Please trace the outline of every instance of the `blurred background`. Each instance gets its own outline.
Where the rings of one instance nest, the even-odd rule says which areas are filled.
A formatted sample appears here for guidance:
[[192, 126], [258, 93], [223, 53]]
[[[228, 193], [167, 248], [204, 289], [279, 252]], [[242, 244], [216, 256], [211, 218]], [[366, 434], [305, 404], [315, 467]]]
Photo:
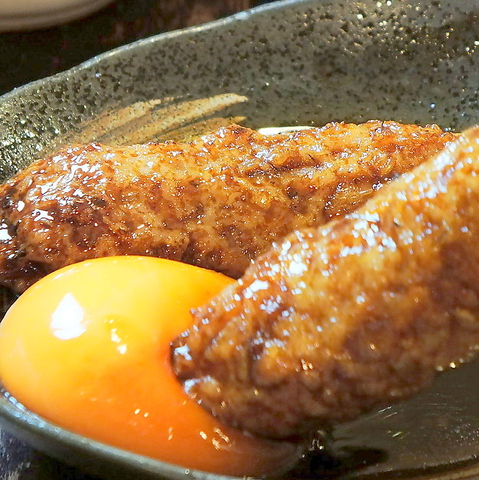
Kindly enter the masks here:
[[227, 16], [267, 2], [267, 0], [117, 0], [98, 11], [82, 19], [51, 28], [29, 31], [0, 33], [0, 95], [29, 82], [62, 71], [78, 64], [100, 53], [145, 37], [172, 30], [200, 24]]

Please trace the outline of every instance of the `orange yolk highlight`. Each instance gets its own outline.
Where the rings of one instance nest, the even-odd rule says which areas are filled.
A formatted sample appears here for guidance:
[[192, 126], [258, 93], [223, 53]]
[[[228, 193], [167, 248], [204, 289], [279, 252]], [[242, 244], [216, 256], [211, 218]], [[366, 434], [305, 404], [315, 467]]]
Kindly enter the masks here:
[[0, 326], [0, 379], [7, 390], [28, 408], [50, 421], [75, 432], [110, 445], [185, 467], [229, 475], [261, 476], [271, 474], [290, 466], [299, 456], [299, 446], [255, 438], [223, 425], [184, 393], [170, 366], [170, 341], [191, 325], [192, 317], [190, 310], [206, 302], [233, 281], [215, 272], [168, 260], [134, 256], [103, 258], [72, 265], [47, 276], [27, 290], [8, 311]]

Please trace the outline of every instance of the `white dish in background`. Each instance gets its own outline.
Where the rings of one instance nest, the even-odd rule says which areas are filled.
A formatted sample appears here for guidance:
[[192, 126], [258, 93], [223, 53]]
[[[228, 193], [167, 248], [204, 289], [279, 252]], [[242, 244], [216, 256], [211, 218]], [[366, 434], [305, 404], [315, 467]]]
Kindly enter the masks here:
[[49, 27], [84, 17], [110, 3], [113, 0], [0, 0], [0, 32], [19, 30], [25, 30], [43, 28]]
[[[475, 0], [454, 0], [403, 2], [368, 0], [290, 0], [268, 4], [210, 24], [148, 38], [106, 53], [76, 68], [17, 89], [0, 98], [0, 183], [36, 158], [46, 156], [67, 143], [95, 141], [117, 143], [168, 139], [191, 132], [204, 133], [231, 119], [251, 128], [320, 125], [333, 120], [359, 121], [381, 119], [423, 124], [434, 123], [459, 131], [479, 121], [479, 2]], [[284, 478], [354, 480], [397, 477], [406, 480], [479, 480], [479, 360], [443, 374], [430, 389], [403, 403], [383, 409], [332, 430], [330, 451], [316, 450]], [[53, 425], [14, 401], [0, 385], [0, 425], [24, 441], [56, 458], [107, 479], [204, 480], [234, 480], [230, 478], [182, 468], [105, 445]], [[79, 478], [77, 473], [55, 463], [56, 478]], [[32, 471], [32, 478], [41, 478]]]

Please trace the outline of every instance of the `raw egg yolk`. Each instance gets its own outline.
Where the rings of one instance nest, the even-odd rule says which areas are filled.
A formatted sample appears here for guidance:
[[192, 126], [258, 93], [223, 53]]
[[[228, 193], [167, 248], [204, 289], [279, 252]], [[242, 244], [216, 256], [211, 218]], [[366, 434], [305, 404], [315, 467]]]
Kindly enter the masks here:
[[258, 476], [272, 474], [289, 466], [299, 457], [299, 447], [290, 443], [254, 438], [241, 432], [224, 426], [184, 393], [170, 366], [170, 342], [192, 323], [191, 309], [205, 303], [233, 281], [220, 274], [169, 260], [132, 256], [104, 258], [80, 263], [62, 269], [42, 279], [24, 293], [9, 310], [0, 326], [0, 378], [5, 388], [25, 406], [50, 421], [77, 433], [107, 444], [185, 467], [230, 475]]

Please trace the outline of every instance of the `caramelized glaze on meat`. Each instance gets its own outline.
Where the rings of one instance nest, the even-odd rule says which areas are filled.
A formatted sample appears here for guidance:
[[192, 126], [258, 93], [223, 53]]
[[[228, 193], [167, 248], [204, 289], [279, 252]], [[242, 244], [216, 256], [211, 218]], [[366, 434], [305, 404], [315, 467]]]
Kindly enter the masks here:
[[283, 437], [300, 434], [318, 426], [326, 426], [353, 418], [376, 407], [404, 399], [430, 383], [438, 370], [470, 357], [479, 347], [479, 127], [469, 131], [437, 157], [423, 164], [384, 188], [356, 211], [319, 228], [294, 232], [255, 261], [238, 282], [196, 312], [196, 325], [174, 342], [173, 366], [188, 392], [225, 422], [260, 435]]
[[45, 274], [68, 264], [95, 257], [128, 254], [150, 255], [175, 259], [220, 271], [234, 277], [240, 276], [253, 258], [268, 248], [270, 244], [295, 229], [323, 224], [332, 217], [349, 212], [362, 203], [384, 184], [433, 155], [455, 136], [451, 133], [444, 133], [437, 127], [422, 127], [386, 122], [373, 121], [360, 125], [334, 123], [321, 128], [286, 134], [264, 136], [247, 128], [232, 126], [189, 143], [168, 143], [114, 148], [96, 144], [67, 148], [50, 158], [36, 162], [0, 187], [0, 284], [21, 291]]

